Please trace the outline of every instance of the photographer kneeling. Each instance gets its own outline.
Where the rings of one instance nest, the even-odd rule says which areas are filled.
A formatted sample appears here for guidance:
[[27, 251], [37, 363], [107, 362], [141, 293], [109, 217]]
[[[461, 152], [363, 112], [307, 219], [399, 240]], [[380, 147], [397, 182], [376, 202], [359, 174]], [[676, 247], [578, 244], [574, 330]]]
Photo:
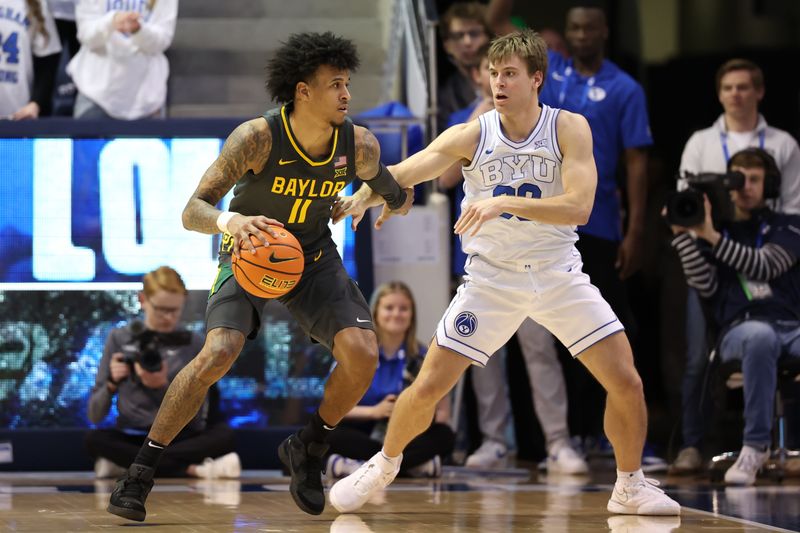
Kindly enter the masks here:
[[[88, 416], [92, 423], [98, 424], [108, 415], [113, 395], [117, 395], [118, 415], [115, 428], [89, 431], [86, 438], [87, 449], [95, 461], [95, 473], [98, 478], [114, 477], [123, 473], [136, 456], [147, 433], [154, 420], [169, 384], [183, 367], [189, 363], [204, 345], [200, 335], [184, 330], [176, 330], [188, 292], [179, 274], [170, 267], [163, 266], [143, 276], [143, 290], [138, 296], [144, 315], [144, 323], [136, 321], [111, 331], [106, 341], [95, 384], [89, 401]], [[214, 423], [209, 417], [210, 403], [207, 397], [202, 408], [164, 453], [159, 470], [160, 474], [167, 477], [234, 478], [239, 477], [241, 469], [238, 455], [234, 451], [232, 431], [225, 422]]]
[[[733, 155], [728, 164], [728, 172], [741, 172], [745, 179], [742, 187], [729, 193], [734, 207], [732, 220], [720, 220], [719, 213], [727, 210], [731, 202], [719, 200], [720, 195], [704, 195], [704, 218], [695, 225], [685, 222], [684, 213], [677, 213], [672, 202], [665, 213], [675, 236], [671, 244], [678, 252], [687, 281], [708, 304], [715, 325], [720, 332], [717, 343], [719, 355], [722, 361], [741, 359], [744, 378], [744, 427], [743, 446], [736, 462], [725, 473], [725, 483], [748, 485], [755, 483], [756, 474], [768, 458], [776, 387], [777, 361], [781, 355], [800, 357], [800, 221], [800, 217], [773, 212], [766, 206], [765, 199], [778, 197], [780, 189], [780, 174], [771, 155], [759, 148], [749, 148]], [[718, 199], [712, 205], [708, 196]]]

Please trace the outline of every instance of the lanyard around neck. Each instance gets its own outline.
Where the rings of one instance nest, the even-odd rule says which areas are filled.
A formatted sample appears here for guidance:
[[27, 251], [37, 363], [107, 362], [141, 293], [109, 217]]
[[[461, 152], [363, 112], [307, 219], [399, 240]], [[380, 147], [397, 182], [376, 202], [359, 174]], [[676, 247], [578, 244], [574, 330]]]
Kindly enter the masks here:
[[[572, 82], [574, 76], [576, 76], [576, 72], [573, 66], [573, 62], [571, 59], [568, 65], [564, 71], [565, 78], [560, 91], [558, 100], [559, 104], [559, 107], [562, 107], [566, 98], [568, 87]], [[574, 110], [577, 111], [584, 108], [587, 100], [589, 91], [595, 83], [595, 75], [588, 78], [578, 108]]]
[[[728, 132], [720, 132], [720, 140], [722, 147], [723, 153], [726, 163], [730, 160], [731, 155], [730, 155], [728, 146], [727, 141]], [[759, 148], [763, 150], [765, 143], [765, 129], [761, 129], [758, 134], [759, 140]]]

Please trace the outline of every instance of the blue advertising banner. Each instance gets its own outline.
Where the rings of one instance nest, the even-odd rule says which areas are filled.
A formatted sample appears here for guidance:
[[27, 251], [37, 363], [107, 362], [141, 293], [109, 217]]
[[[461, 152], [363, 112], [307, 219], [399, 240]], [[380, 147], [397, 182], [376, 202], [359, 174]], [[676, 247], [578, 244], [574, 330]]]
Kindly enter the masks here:
[[[214, 278], [217, 262], [216, 251], [219, 237], [184, 230], [181, 221], [181, 212], [204, 172], [219, 153], [223, 140], [219, 138], [66, 138], [0, 139], [0, 289], [39, 290], [135, 288], [145, 272], [164, 264], [170, 265], [180, 273], [189, 289], [208, 289]], [[354, 235], [347, 223], [330, 227], [349, 274], [356, 278]], [[230, 193], [219, 206], [224, 209], [230, 198]]]

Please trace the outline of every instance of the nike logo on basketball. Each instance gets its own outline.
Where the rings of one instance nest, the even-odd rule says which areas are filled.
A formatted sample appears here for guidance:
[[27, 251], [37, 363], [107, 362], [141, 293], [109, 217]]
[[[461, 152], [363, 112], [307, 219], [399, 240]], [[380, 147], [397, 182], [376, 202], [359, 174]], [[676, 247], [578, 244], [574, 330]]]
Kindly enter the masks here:
[[268, 258], [270, 263], [276, 264], [279, 263], [290, 261], [297, 259], [296, 257], [280, 258], [276, 256], [274, 251], [273, 251]]
[[371, 320], [359, 319], [361, 318], [356, 318], [356, 321], [359, 323], [369, 323], [370, 321]]
[[164, 447], [155, 445], [152, 441], [148, 441], [148, 446], [151, 447], [158, 449], [164, 449]]
[[281, 158], [278, 163], [281, 166], [287, 165], [293, 163], [297, 161], [298, 160], [292, 160], [286, 161]]

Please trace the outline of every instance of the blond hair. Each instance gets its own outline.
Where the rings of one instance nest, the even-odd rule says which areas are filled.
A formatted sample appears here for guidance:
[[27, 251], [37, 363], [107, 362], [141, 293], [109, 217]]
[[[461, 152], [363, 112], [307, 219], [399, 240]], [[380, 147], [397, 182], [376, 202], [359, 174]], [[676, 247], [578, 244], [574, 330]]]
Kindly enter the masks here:
[[[526, 65], [529, 76], [537, 71], [541, 71], [544, 79], [546, 78], [548, 63], [547, 47], [543, 38], [536, 32], [530, 29], [523, 29], [495, 39], [491, 44], [488, 53], [489, 60], [493, 65], [501, 61], [515, 56], [521, 59]], [[543, 86], [539, 86], [538, 91], [541, 92]]]
[[410, 302], [411, 306], [411, 319], [409, 327], [406, 332], [404, 340], [407, 357], [416, 357], [419, 353], [419, 343], [416, 337], [417, 320], [416, 305], [413, 295], [409, 287], [404, 283], [400, 281], [392, 281], [378, 286], [373, 293], [371, 300], [371, 310], [373, 323], [380, 340], [380, 327], [377, 320], [377, 315], [378, 307], [382, 298], [393, 293], [400, 293], [406, 296]]
[[26, 4], [28, 13], [32, 19], [34, 31], [40, 33], [45, 37], [45, 41], [48, 42], [50, 37], [46, 27], [42, 10], [42, 7], [39, 0], [26, 0]]
[[187, 289], [180, 275], [173, 268], [166, 266], [162, 266], [144, 275], [143, 280], [143, 291], [147, 297], [151, 297], [160, 290], [172, 293], [187, 294]]

